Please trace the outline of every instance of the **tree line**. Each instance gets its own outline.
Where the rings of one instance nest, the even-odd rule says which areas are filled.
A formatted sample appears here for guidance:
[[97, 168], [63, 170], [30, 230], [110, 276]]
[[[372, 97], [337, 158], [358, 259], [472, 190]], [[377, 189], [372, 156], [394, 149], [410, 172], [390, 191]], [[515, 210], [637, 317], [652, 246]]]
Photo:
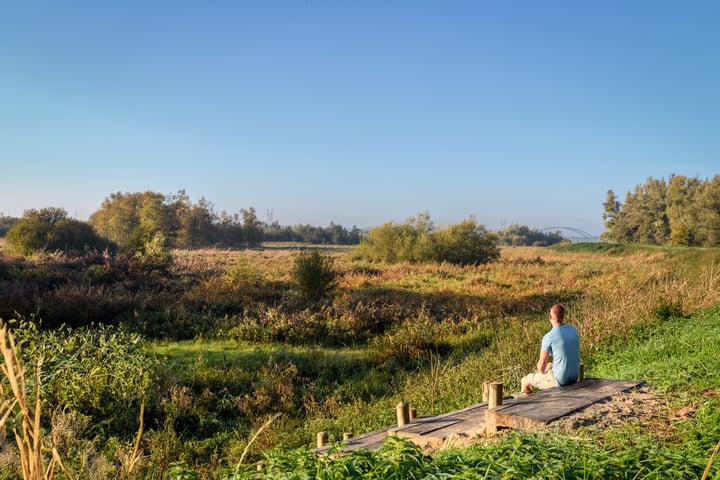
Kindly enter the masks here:
[[[253, 207], [231, 214], [215, 211], [213, 204], [203, 197], [193, 203], [183, 189], [174, 194], [168, 195], [150, 191], [129, 193], [117, 192], [108, 196], [86, 222], [71, 218], [63, 208], [53, 207], [26, 211], [21, 219], [0, 215], [0, 233], [17, 252], [25, 255], [40, 251], [62, 251], [68, 253], [87, 251], [119, 250], [151, 255], [164, 252], [171, 248], [193, 249], [204, 248], [257, 248], [265, 241], [336, 245], [364, 245], [368, 257], [387, 260], [391, 258], [401, 261], [422, 261], [444, 258], [460, 263], [477, 263], [477, 258], [495, 258], [487, 253], [497, 245], [524, 245], [547, 246], [563, 240], [559, 232], [546, 233], [526, 226], [512, 225], [498, 232], [489, 232], [472, 219], [444, 228], [436, 228], [427, 212], [400, 224], [390, 222], [366, 232], [355, 226], [350, 230], [333, 222], [326, 227], [306, 225], [282, 226], [277, 221], [270, 223], [260, 221]], [[453, 244], [452, 251], [442, 251], [446, 244]]]
[[350, 230], [332, 222], [326, 227], [306, 225], [282, 226], [277, 222], [270, 224], [260, 221], [253, 206], [235, 213], [216, 212], [212, 203], [203, 197], [193, 203], [183, 189], [176, 194], [168, 195], [150, 191], [127, 193], [119, 192], [110, 194], [86, 222], [70, 218], [64, 209], [56, 207], [27, 210], [21, 219], [0, 215], [0, 232], [19, 253], [27, 254], [37, 251], [66, 251], [96, 249], [116, 249], [143, 253], [152, 248], [256, 248], [266, 241], [282, 241], [320, 244], [353, 245], [360, 243], [364, 232], [355, 226]]
[[604, 210], [603, 219], [606, 230], [601, 235], [602, 240], [621, 243], [636, 243], [656, 245], [674, 245], [710, 247], [720, 245], [720, 175], [704, 180], [694, 177], [673, 174], [667, 180], [650, 178], [642, 185], [636, 185], [633, 191], [627, 192], [624, 203], [620, 202], [613, 190], [609, 190], [603, 204]]

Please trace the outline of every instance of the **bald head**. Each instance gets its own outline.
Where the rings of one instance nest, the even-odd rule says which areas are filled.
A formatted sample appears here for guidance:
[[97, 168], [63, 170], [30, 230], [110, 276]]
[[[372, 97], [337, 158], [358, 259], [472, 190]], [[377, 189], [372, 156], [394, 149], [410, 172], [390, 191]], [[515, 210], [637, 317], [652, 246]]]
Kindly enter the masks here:
[[554, 321], [560, 324], [564, 322], [565, 311], [564, 307], [560, 304], [556, 304], [551, 307], [550, 312], [550, 320]]

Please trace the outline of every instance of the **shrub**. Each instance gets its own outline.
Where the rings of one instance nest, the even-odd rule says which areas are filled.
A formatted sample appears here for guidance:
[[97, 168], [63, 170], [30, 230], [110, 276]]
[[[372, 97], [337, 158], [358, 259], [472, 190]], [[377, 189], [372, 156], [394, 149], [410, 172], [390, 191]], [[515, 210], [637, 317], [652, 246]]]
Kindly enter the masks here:
[[68, 253], [81, 253], [91, 250], [102, 250], [112, 246], [109, 241], [102, 239], [89, 224], [68, 217], [66, 210], [59, 208], [45, 208], [38, 211], [33, 209], [25, 212], [24, 216], [7, 232], [7, 243], [12, 249], [21, 254], [28, 255], [41, 251], [60, 251]]
[[501, 256], [497, 245], [497, 236], [486, 231], [484, 226], [477, 224], [475, 219], [471, 217], [458, 224], [452, 225], [435, 233], [432, 237], [432, 247], [430, 260], [441, 262], [447, 262], [458, 265], [478, 265], [496, 261]]
[[53, 331], [40, 331], [30, 322], [22, 322], [15, 330], [20, 356], [24, 364], [32, 364], [39, 358], [43, 358], [43, 406], [50, 410], [75, 411], [91, 418], [91, 423], [97, 427], [106, 426], [110, 432], [131, 433], [136, 429], [139, 405], [149, 396], [154, 362], [145, 354], [140, 336], [130, 334], [108, 327], [96, 327], [91, 330], [63, 328]]
[[308, 299], [317, 300], [325, 296], [335, 287], [337, 274], [334, 268], [334, 261], [330, 256], [324, 255], [316, 250], [302, 252], [296, 257], [292, 274], [295, 285], [301, 295]]
[[355, 251], [354, 259], [363, 259], [393, 263], [404, 262], [447, 262], [459, 265], [475, 265], [487, 263], [497, 260], [500, 254], [497, 245], [497, 236], [489, 232], [472, 217], [461, 222], [438, 230], [430, 220], [428, 214], [423, 214], [400, 225], [388, 223], [371, 230], [368, 234], [368, 238]]

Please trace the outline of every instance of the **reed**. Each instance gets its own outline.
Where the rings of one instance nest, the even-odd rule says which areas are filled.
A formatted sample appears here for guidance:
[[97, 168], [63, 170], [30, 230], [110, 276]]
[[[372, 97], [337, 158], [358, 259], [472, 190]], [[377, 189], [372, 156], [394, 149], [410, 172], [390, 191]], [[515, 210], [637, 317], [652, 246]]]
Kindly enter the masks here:
[[23, 479], [30, 480], [53, 479], [56, 465], [62, 466], [59, 454], [54, 447], [50, 448], [52, 456], [46, 468], [43, 456], [43, 438], [41, 424], [41, 380], [40, 375], [42, 362], [41, 358], [37, 361], [34, 397], [29, 393], [25, 379], [25, 372], [18, 359], [14, 337], [8, 328], [4, 323], [0, 328], [0, 350], [4, 362], [0, 368], [10, 387], [10, 391], [0, 390], [3, 400], [0, 406], [0, 430], [4, 432], [8, 421], [11, 415], [18, 409], [21, 417], [20, 425], [12, 427], [20, 456]]

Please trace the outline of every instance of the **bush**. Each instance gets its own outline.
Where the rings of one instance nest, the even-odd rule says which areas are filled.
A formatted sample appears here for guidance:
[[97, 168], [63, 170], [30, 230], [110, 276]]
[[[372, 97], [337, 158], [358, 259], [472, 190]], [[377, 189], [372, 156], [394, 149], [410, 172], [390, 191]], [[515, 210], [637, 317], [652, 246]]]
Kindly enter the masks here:
[[14, 331], [23, 365], [34, 365], [38, 358], [42, 358], [43, 407], [49, 411], [73, 411], [89, 417], [95, 427], [105, 426], [109, 433], [130, 434], [136, 430], [138, 413], [141, 403], [147, 400], [152, 386], [151, 378], [154, 368], [153, 360], [146, 355], [140, 335], [131, 335], [109, 327], [96, 327], [91, 330], [63, 328], [53, 331], [39, 331], [33, 323], [22, 322]]
[[496, 235], [486, 231], [484, 226], [477, 223], [473, 216], [458, 224], [451, 225], [443, 229], [436, 229], [426, 213], [411, 219], [404, 224], [398, 225], [388, 223], [369, 231], [367, 239], [355, 250], [355, 259], [362, 259], [392, 263], [406, 262], [447, 262], [459, 265], [477, 265], [491, 262], [500, 258]]
[[334, 261], [330, 256], [324, 255], [316, 250], [302, 252], [296, 257], [292, 274], [295, 285], [301, 295], [310, 300], [318, 300], [326, 295], [335, 287], [337, 274], [334, 268]]
[[432, 252], [430, 260], [440, 262], [447, 262], [458, 265], [476, 265], [496, 261], [501, 256], [496, 244], [497, 238], [494, 234], [487, 232], [483, 226], [476, 223], [472, 217], [458, 224], [452, 225], [435, 233], [432, 237]]
[[59, 208], [47, 208], [39, 210], [27, 210], [24, 215], [7, 233], [6, 237], [8, 245], [15, 251], [23, 255], [29, 255], [43, 251], [53, 252], [60, 251], [67, 253], [83, 253], [93, 249], [99, 251], [113, 247], [110, 242], [101, 238], [89, 224], [68, 217], [66, 210]]

